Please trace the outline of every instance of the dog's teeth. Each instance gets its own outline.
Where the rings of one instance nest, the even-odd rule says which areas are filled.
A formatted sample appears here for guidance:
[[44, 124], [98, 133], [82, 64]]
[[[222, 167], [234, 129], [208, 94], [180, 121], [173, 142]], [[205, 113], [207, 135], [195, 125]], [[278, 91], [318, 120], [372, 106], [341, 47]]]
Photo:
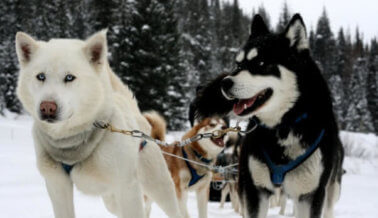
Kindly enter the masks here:
[[247, 104], [244, 104], [244, 109], [247, 109]]

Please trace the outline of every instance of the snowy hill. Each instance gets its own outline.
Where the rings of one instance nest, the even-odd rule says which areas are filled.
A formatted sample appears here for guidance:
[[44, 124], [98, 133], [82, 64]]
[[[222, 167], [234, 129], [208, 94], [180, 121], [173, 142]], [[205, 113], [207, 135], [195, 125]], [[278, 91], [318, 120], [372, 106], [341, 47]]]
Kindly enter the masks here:
[[[53, 217], [52, 208], [47, 193], [45, 189], [43, 180], [36, 169], [34, 151], [31, 135], [31, 129], [32, 123], [30, 118], [26, 116], [15, 116], [8, 113], [8, 118], [0, 117], [0, 204], [1, 218], [22, 218], [26, 217], [35, 218], [41, 218]], [[344, 168], [348, 171], [343, 180], [342, 195], [336, 207], [336, 218], [376, 218], [378, 213], [378, 137], [373, 134], [363, 134], [359, 133], [341, 132], [341, 138], [346, 149], [346, 156]], [[95, 218], [114, 217], [107, 212], [100, 198], [82, 195], [79, 191], [75, 191], [75, 204], [77, 217], [84, 218]], [[226, 204], [225, 209], [220, 209], [218, 203], [209, 203], [209, 218], [235, 218], [240, 216], [232, 211], [230, 204]], [[189, 211], [192, 217], [197, 217], [197, 213], [195, 196], [193, 194], [189, 196]], [[160, 209], [154, 205], [151, 218], [155, 218], [166, 217]], [[277, 207], [269, 211], [269, 218], [282, 218], [291, 216], [279, 216]], [[169, 133], [169, 140], [178, 139], [182, 134], [181, 132]], [[292, 206], [290, 203], [286, 214], [291, 214]]]

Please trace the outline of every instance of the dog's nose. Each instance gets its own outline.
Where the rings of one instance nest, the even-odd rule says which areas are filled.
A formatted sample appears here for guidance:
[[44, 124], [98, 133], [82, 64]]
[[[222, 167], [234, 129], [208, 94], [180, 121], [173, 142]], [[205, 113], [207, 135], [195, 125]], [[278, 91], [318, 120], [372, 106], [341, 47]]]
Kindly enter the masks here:
[[57, 110], [57, 106], [55, 102], [49, 101], [43, 101], [40, 105], [40, 111], [43, 118], [55, 118]]
[[234, 83], [231, 78], [227, 78], [223, 79], [221, 83], [221, 87], [223, 90], [223, 91], [227, 92], [232, 87]]

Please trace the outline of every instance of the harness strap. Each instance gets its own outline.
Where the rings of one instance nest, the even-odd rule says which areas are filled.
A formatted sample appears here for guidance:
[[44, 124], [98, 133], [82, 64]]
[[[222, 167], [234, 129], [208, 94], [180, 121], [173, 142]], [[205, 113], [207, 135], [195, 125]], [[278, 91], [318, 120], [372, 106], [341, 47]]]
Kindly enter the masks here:
[[140, 143], [139, 151], [142, 151], [147, 144], [147, 142], [148, 141], [144, 140]]
[[74, 166], [75, 165], [70, 165], [63, 163], [61, 163], [62, 167], [67, 174], [70, 175], [70, 173], [72, 170]]
[[208, 159], [204, 157], [199, 153], [195, 150], [193, 148], [192, 150], [195, 156], [203, 162], [208, 164], [212, 162], [214, 160], [212, 159]]
[[[199, 176], [197, 172], [191, 165], [187, 160], [185, 160], [185, 162], [187, 166], [190, 171], [191, 177], [191, 179], [188, 186], [190, 187], [195, 184], [206, 175]], [[186, 159], [189, 157], [188, 156], [186, 152], [182, 146], [182, 148], [181, 151], [182, 149], [183, 157]]]
[[275, 185], [282, 185], [283, 182], [286, 174], [299, 166], [313, 154], [319, 146], [320, 142], [322, 139], [326, 130], [322, 129], [319, 135], [313, 144], [301, 155], [294, 160], [285, 165], [278, 165], [274, 164], [268, 154], [265, 150], [263, 150], [263, 154], [266, 160], [268, 166], [270, 170], [272, 183]]

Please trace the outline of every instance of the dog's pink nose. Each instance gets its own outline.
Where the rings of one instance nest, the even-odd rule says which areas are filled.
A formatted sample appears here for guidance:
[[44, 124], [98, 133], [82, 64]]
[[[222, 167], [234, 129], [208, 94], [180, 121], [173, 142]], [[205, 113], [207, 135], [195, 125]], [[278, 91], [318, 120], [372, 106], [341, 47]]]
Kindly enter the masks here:
[[40, 105], [40, 111], [42, 115], [42, 116], [47, 117], [55, 117], [57, 109], [57, 106], [55, 102], [49, 101], [43, 101]]

